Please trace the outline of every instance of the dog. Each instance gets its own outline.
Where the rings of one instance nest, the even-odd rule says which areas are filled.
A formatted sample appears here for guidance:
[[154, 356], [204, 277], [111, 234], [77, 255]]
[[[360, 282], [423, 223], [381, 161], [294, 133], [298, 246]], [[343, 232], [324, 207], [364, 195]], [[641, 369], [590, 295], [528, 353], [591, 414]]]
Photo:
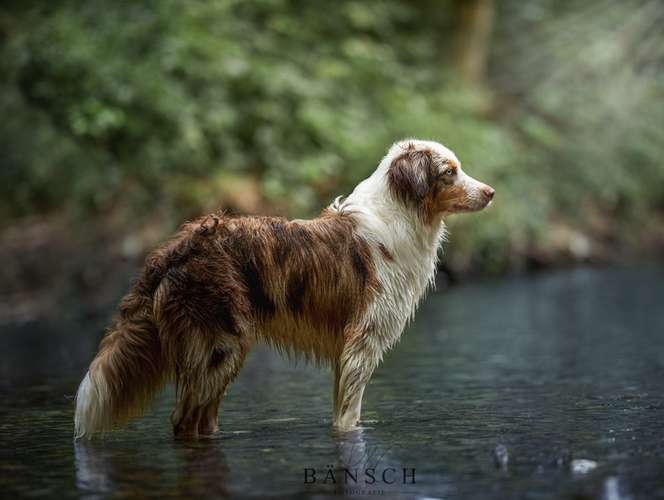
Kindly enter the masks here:
[[279, 217], [211, 215], [183, 225], [173, 239], [148, 255], [145, 266], [130, 292], [120, 302], [119, 311], [102, 340], [98, 352], [79, 387], [76, 398], [75, 438], [88, 438], [111, 429], [142, 413], [156, 392], [168, 381], [176, 383], [176, 404], [171, 419], [176, 437], [194, 438], [218, 432], [218, 408], [229, 384], [236, 378], [251, 347], [261, 340], [283, 353], [299, 355], [334, 370], [333, 425], [341, 431], [353, 430], [359, 422], [364, 389], [386, 351], [395, 345], [425, 292], [432, 285], [437, 265], [438, 248], [446, 233], [444, 218], [454, 213], [479, 211], [491, 203], [495, 189], [466, 175], [454, 153], [439, 143], [413, 139], [394, 143], [371, 176], [361, 182], [347, 198], [338, 198], [315, 219], [290, 221]]

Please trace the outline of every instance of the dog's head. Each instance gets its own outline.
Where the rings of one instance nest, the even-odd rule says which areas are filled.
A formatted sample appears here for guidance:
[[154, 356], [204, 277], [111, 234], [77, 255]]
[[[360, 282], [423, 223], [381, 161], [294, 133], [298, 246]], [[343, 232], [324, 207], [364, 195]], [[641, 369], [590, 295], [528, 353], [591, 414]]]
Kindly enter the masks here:
[[407, 140], [394, 145], [386, 157], [387, 164], [387, 181], [391, 195], [399, 202], [416, 211], [425, 222], [431, 222], [448, 215], [455, 213], [479, 211], [489, 205], [496, 192], [493, 188], [469, 176], [462, 170], [461, 165], [455, 154], [444, 146], [435, 142], [415, 140]]

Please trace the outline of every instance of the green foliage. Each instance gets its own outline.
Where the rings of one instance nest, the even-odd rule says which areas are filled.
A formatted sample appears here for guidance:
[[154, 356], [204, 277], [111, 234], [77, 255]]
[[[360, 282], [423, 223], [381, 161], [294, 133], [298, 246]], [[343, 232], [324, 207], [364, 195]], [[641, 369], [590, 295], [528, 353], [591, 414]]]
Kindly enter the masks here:
[[[71, 0], [37, 6], [0, 7], [1, 55], [0, 111], [3, 117], [3, 156], [0, 160], [0, 216], [6, 221], [24, 214], [73, 208], [89, 214], [129, 205], [133, 214], [148, 214], [156, 205], [169, 207], [177, 218], [225, 200], [219, 181], [229, 175], [256, 179], [265, 199], [295, 215], [311, 214], [371, 172], [391, 141], [407, 136], [434, 138], [457, 151], [469, 173], [496, 186], [498, 195], [491, 214], [452, 222], [455, 258], [467, 267], [473, 258], [490, 271], [506, 268], [515, 251], [538, 239], [552, 215], [576, 218], [580, 199], [610, 213], [636, 214], [663, 203], [664, 191], [662, 124], [662, 73], [645, 74], [640, 65], [662, 56], [653, 52], [662, 38], [646, 25], [656, 2], [626, 2], [619, 12], [601, 8], [605, 0], [594, 0], [595, 10], [579, 1], [500, 2], [487, 83], [479, 87], [460, 84], [453, 72], [450, 38], [455, 23], [452, 2], [377, 0], [341, 0], [332, 4], [289, 0], [189, 0], [129, 1]], [[631, 11], [639, 13], [626, 46], [612, 38], [614, 25]], [[639, 58], [623, 54], [632, 45], [640, 49]], [[639, 36], [647, 38], [647, 48], [638, 45]]]

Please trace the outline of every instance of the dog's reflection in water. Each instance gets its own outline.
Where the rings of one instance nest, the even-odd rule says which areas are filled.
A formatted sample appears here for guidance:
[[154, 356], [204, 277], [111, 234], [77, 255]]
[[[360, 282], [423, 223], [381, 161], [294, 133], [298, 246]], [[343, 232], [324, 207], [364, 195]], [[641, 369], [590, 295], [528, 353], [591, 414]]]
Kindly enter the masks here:
[[366, 471], [366, 469], [375, 469], [383, 465], [387, 465], [384, 462], [389, 449], [376, 445], [367, 444], [363, 429], [359, 428], [353, 432], [338, 433], [336, 441], [339, 468], [351, 471], [356, 469], [360, 472]]
[[220, 440], [207, 440], [198, 442], [147, 443], [144, 447], [126, 441], [118, 442], [75, 442], [75, 453], [76, 483], [81, 494], [88, 498], [105, 498], [109, 496], [160, 496], [171, 495], [196, 498], [201, 497], [211, 498], [231, 496], [225, 486], [229, 471]]
[[[433, 471], [427, 467], [425, 456], [411, 456], [407, 459], [403, 456], [399, 440], [395, 440], [393, 433], [382, 434], [373, 430], [359, 428], [352, 432], [336, 434], [336, 447], [337, 461], [334, 471], [335, 486], [334, 493], [352, 497], [375, 497], [385, 495], [392, 497], [427, 497], [433, 495], [438, 496], [442, 493], [451, 494], [456, 487], [444, 470]], [[316, 471], [316, 483], [329, 488], [329, 469], [324, 471]]]
[[[362, 428], [355, 431], [337, 434], [336, 438], [337, 456], [337, 463], [334, 470], [335, 492], [339, 494], [359, 495], [378, 494], [389, 492], [402, 492], [405, 485], [411, 483], [410, 475], [404, 484], [404, 468], [393, 455], [389, 445], [369, 441]], [[323, 476], [329, 478], [329, 474], [326, 470]], [[415, 471], [407, 473], [412, 475]]]

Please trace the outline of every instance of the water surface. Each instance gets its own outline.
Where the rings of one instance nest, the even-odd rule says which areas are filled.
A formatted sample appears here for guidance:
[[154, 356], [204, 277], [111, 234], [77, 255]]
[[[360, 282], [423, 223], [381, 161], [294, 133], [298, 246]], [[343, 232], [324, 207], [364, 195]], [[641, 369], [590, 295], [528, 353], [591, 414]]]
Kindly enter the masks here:
[[[664, 498], [664, 267], [649, 266], [636, 269], [580, 269], [533, 277], [469, 284], [429, 296], [396, 349], [388, 354], [367, 388], [361, 430], [341, 436], [330, 430], [331, 374], [303, 364], [295, 365], [262, 348], [253, 352], [222, 406], [220, 436], [194, 443], [173, 440], [168, 422], [173, 400], [172, 390], [164, 392], [148, 415], [100, 442], [72, 443], [73, 393], [92, 356], [106, 319], [6, 326], [0, 334], [0, 491], [7, 497], [99, 498], [200, 496], [209, 497], [324, 497], [336, 494], [361, 497], [446, 498]], [[358, 478], [344, 476], [344, 467]]]

